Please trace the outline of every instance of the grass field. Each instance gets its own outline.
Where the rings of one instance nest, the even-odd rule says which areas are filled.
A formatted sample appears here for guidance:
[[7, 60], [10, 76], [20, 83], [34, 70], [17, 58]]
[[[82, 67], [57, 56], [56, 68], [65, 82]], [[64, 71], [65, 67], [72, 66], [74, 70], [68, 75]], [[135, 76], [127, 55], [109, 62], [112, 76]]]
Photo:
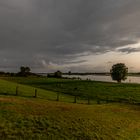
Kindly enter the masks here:
[[140, 107], [138, 106], [121, 104], [91, 105], [84, 105], [51, 101], [40, 99], [20, 97], [16, 97], [0, 95], [0, 136], [1, 140], [14, 139], [20, 140], [24, 139], [45, 140], [49, 139], [56, 140], [140, 140], [140, 118], [139, 120], [140, 112]]
[[[0, 80], [0, 95], [12, 95], [16, 96], [16, 89], [18, 86], [18, 96], [22, 97], [33, 98], [35, 95], [35, 89], [37, 89], [37, 98], [49, 100], [53, 100], [53, 101], [57, 100], [57, 94], [59, 93], [59, 101], [65, 102], [69, 102], [73, 103], [74, 101], [74, 96], [68, 95], [70, 94], [65, 94], [57, 92], [48, 90], [41, 88], [40, 88], [36, 86], [31, 86], [30, 84], [26, 85], [24, 84], [20, 84], [20, 82], [16, 83], [12, 81], [8, 81], [1, 79]], [[77, 103], [87, 103], [87, 100], [81, 99], [77, 99]], [[25, 80], [24, 77], [23, 79]]]
[[[107, 103], [100, 104], [94, 103], [93, 105], [79, 104], [73, 104], [74, 97], [70, 95], [73, 95], [77, 92], [72, 90], [77, 87], [78, 92], [83, 100], [81, 98], [78, 103], [87, 103], [87, 100], [83, 99], [88, 95], [94, 99], [101, 98], [108, 98], [112, 99], [117, 100], [117, 98], [128, 99], [132, 98], [139, 103], [140, 97], [139, 93], [140, 87], [138, 84], [121, 84], [109, 83], [86, 81], [78, 81], [67, 79], [53, 79], [29, 77], [25, 78], [15, 77], [8, 77], [0, 79], [0, 139], [3, 140], [22, 140], [26, 140], [30, 139], [37, 140], [140, 140], [140, 106], [138, 105], [127, 104], [121, 103]], [[57, 92], [62, 92], [60, 97], [60, 102], [56, 102]], [[37, 89], [37, 98], [32, 97], [34, 96], [35, 89]], [[18, 96], [15, 96], [17, 86], [19, 87], [18, 92]]]
[[105, 82], [87, 81], [83, 81], [67, 79], [62, 79], [44, 78], [46, 77], [40, 78], [33, 78], [13, 77], [9, 77], [4, 79], [22, 84], [24, 84], [39, 88], [47, 90], [55, 91], [66, 94], [67, 95], [76, 95], [79, 97], [87, 100], [87, 97], [91, 97], [89, 98], [93, 100], [99, 100], [97, 99], [103, 100], [107, 100], [119, 102], [119, 101], [140, 103], [140, 84], [127, 84], [121, 83], [123, 84]]

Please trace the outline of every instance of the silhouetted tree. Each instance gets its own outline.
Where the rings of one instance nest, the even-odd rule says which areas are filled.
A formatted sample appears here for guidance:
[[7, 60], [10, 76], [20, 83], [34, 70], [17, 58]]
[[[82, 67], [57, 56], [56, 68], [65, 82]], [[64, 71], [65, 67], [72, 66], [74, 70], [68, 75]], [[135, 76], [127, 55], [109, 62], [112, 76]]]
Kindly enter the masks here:
[[58, 70], [58, 72], [57, 70], [54, 74], [54, 77], [59, 78], [63, 77], [62, 76], [62, 72]]
[[20, 68], [20, 72], [17, 74], [20, 76], [25, 76], [29, 75], [31, 70], [29, 69], [31, 68], [27, 67], [21, 66]]
[[69, 71], [68, 74], [71, 75], [71, 71]]
[[30, 68], [28, 67], [21, 66], [20, 68], [20, 72], [23, 73], [29, 73], [30, 72]]
[[126, 64], [120, 63], [115, 64], [113, 65], [111, 70], [110, 71], [112, 79], [117, 81], [119, 84], [122, 80], [126, 80], [127, 79], [128, 69], [125, 65]]

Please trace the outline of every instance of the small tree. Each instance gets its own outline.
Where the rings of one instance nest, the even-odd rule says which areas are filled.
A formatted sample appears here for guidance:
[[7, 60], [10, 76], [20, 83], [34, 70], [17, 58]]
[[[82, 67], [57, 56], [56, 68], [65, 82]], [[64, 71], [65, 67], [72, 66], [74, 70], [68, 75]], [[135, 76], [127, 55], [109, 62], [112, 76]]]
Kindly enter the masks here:
[[28, 67], [21, 66], [20, 68], [20, 72], [23, 73], [29, 73], [30, 72], [30, 68]]
[[71, 71], [69, 71], [68, 74], [71, 75]]
[[63, 77], [62, 76], [62, 72], [58, 70], [58, 72], [57, 70], [54, 74], [54, 77], [59, 78]]
[[23, 66], [20, 67], [20, 72], [23, 73], [25, 73], [25, 67]]
[[21, 76], [26, 76], [30, 74], [30, 70], [31, 71], [29, 67], [27, 67], [21, 66], [20, 68], [20, 72], [17, 74]]
[[112, 79], [117, 81], [119, 84], [122, 80], [126, 80], [127, 79], [128, 69], [125, 65], [126, 64], [120, 63], [115, 64], [113, 65], [111, 70], [110, 71]]
[[25, 67], [25, 71], [26, 73], [30, 73], [31, 70], [30, 67]]

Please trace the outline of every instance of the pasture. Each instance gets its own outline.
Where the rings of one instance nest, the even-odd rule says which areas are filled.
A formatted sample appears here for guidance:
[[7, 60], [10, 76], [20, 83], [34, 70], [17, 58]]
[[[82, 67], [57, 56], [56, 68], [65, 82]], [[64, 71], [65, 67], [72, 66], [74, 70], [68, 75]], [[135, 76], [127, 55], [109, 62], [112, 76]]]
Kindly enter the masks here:
[[9, 77], [4, 79], [21, 84], [27, 85], [38, 88], [55, 92], [58, 92], [64, 95], [67, 95], [78, 96], [76, 97], [80, 99], [78, 100], [88, 100], [86, 99], [90, 98], [91, 102], [97, 101], [99, 100], [105, 102], [103, 101], [114, 102], [121, 102], [136, 103], [140, 103], [140, 84], [120, 83], [121, 84], [115, 83], [103, 82], [80, 80], [64, 79], [60, 79], [41, 77], [42, 78], [30, 77], [24, 77], [26, 78], [20, 77]]
[[[136, 103], [139, 103], [140, 99], [139, 90], [140, 92], [140, 86], [137, 84], [120, 84], [100, 82], [90, 81], [82, 81], [67, 79], [54, 79], [31, 77], [1, 77], [0, 82], [0, 136], [1, 140], [12, 140], [10, 139], [19, 140], [29, 139], [40, 140], [44, 139], [49, 140], [140, 140], [140, 106]], [[76, 105], [73, 103], [75, 94], [79, 98]], [[87, 105], [87, 95], [90, 96], [91, 101], [90, 105]], [[114, 101], [113, 103], [109, 102], [103, 102], [103, 99], [106, 99]], [[60, 97], [59, 101], [60, 102], [56, 101], [58, 93], [60, 93]], [[118, 99], [123, 99], [123, 101], [130, 101], [126, 102], [119, 103]], [[37, 98], [34, 97], [35, 93], [35, 88], [37, 91]], [[98, 99], [100, 99], [100, 104], [97, 104]], [[18, 88], [18, 94], [16, 95], [17, 86]], [[135, 106], [134, 101], [136, 104]]]
[[140, 112], [140, 106], [129, 105], [123, 104], [113, 104], [91, 105], [85, 105], [68, 103], [52, 101], [48, 101], [43, 99], [33, 98], [18, 97], [1, 95], [0, 98], [0, 136], [1, 140], [6, 140], [10, 139], [19, 140], [24, 140], [24, 139], [28, 140], [32, 139], [37, 140], [47, 139], [45, 140], [138, 140], [140, 137], [140, 118], [139, 120]]

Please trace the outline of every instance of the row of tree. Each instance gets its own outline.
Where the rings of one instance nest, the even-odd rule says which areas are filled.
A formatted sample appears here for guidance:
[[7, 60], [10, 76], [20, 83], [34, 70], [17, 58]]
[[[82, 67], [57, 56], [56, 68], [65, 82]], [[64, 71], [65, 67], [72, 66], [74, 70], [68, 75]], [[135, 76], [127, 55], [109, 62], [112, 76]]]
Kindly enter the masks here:
[[[112, 79], [117, 81], [119, 84], [122, 80], [126, 80], [127, 78], [128, 73], [128, 69], [124, 63], [116, 63], [118, 64], [114, 64], [111, 69], [110, 72]], [[48, 78], [49, 77], [61, 78], [62, 76], [62, 72], [61, 71], [57, 71], [51, 74], [48, 74]], [[71, 72], [68, 73], [71, 74]]]
[[10, 72], [12, 73], [9, 72], [5, 72], [1, 71], [0, 74], [0, 76], [23, 76], [24, 77], [33, 75], [37, 76], [37, 74], [31, 72], [31, 71], [30, 67], [25, 66], [27, 67], [23, 66], [21, 66], [19, 72], [15, 73]]
[[[126, 80], [127, 78], [128, 73], [128, 69], [124, 63], [116, 63], [118, 64], [114, 64], [111, 69], [110, 72], [112, 79], [117, 81], [119, 84], [122, 80]], [[31, 72], [31, 71], [30, 67], [21, 66], [20, 69], [21, 70], [17, 73], [10, 73], [0, 72], [0, 75], [9, 76], [22, 76], [27, 77], [25, 76], [36, 75], [37, 77], [37, 74]], [[49, 77], [62, 78], [62, 72], [58, 70], [58, 71], [55, 72], [47, 75], [47, 77]], [[70, 74], [72, 73], [70, 72], [69, 72]]]

